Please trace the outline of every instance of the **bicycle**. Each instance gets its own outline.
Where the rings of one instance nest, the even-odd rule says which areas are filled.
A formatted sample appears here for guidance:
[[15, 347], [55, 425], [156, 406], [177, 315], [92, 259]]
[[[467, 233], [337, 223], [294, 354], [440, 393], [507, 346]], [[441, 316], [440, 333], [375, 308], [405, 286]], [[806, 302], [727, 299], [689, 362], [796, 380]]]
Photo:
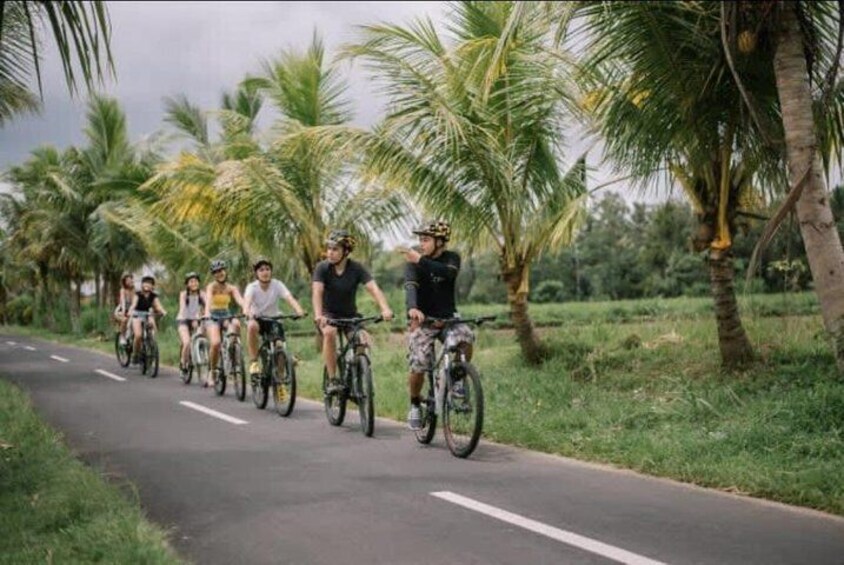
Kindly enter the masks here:
[[[224, 395], [229, 377], [234, 379], [236, 397], [240, 401], [244, 401], [246, 394], [245, 365], [239, 333], [231, 331], [229, 324], [224, 333], [220, 348], [220, 358], [214, 376], [214, 390], [218, 396]], [[221, 322], [228, 320], [245, 318], [245, 316], [235, 314], [214, 318], [214, 320]]]
[[[374, 391], [371, 365], [366, 344], [361, 339], [361, 332], [367, 322], [378, 323], [384, 320], [382, 315], [364, 318], [328, 319], [327, 324], [337, 327], [340, 341], [336, 356], [337, 362], [337, 373], [341, 375], [342, 389], [338, 391], [328, 392], [329, 381], [327, 367], [323, 372], [323, 388], [325, 412], [330, 425], [339, 426], [343, 423], [346, 413], [347, 401], [350, 400], [358, 406], [362, 433], [367, 437], [372, 437], [374, 430]], [[351, 330], [351, 336], [346, 336], [346, 330]]]
[[[146, 375], [150, 370], [149, 378], [156, 378], [159, 370], [159, 350], [152, 324], [150, 322], [150, 316], [155, 315], [148, 312], [134, 312], [133, 316], [142, 320], [142, 338], [140, 351], [138, 352], [141, 369], [142, 374]], [[163, 317], [159, 315], [159, 319]]]
[[[479, 326], [485, 322], [495, 320], [496, 316], [484, 316], [468, 319], [456, 317], [447, 319], [427, 318], [422, 324], [441, 328], [444, 334], [439, 354], [437, 352], [436, 341], [429, 357], [430, 361], [422, 394], [424, 399], [420, 406], [422, 411], [422, 428], [415, 431], [417, 441], [423, 444], [429, 444], [435, 435], [437, 416], [442, 415], [443, 433], [447, 444], [454, 457], [467, 458], [476, 449], [482, 431], [484, 411], [484, 397], [479, 373], [472, 363], [467, 360], [456, 339], [451, 336], [450, 328], [459, 323]], [[455, 383], [462, 383], [462, 394], [457, 394]]]
[[200, 330], [201, 324], [209, 318], [202, 317], [197, 320], [197, 327], [191, 329], [187, 370], [181, 373], [181, 379], [185, 385], [190, 385], [195, 370], [198, 383], [204, 383], [207, 377], [207, 373], [209, 369], [209, 345], [207, 337]]
[[252, 400], [258, 409], [266, 409], [270, 388], [272, 392], [276, 412], [284, 418], [290, 415], [295, 404], [297, 384], [294, 359], [287, 349], [282, 319], [298, 320], [304, 316], [294, 315], [263, 316], [254, 318], [260, 322], [270, 323], [270, 331], [260, 331], [261, 343], [259, 347], [259, 358], [261, 362], [261, 372], [257, 375], [251, 375]]

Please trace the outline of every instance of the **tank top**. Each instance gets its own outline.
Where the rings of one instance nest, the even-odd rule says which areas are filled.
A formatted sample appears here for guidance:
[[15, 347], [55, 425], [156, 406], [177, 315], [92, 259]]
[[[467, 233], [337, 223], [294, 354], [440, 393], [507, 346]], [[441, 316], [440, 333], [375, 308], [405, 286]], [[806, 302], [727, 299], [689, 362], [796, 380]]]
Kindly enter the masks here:
[[186, 294], [185, 301], [185, 305], [183, 310], [184, 320], [195, 320], [201, 318], [201, 311], [204, 307], [204, 303], [200, 294]]
[[148, 296], [144, 295], [144, 293], [140, 291], [136, 292], [137, 300], [136, 306], [135, 310], [141, 312], [149, 312], [153, 305], [154, 300], [156, 299], [157, 295], [154, 291], [150, 292]]
[[228, 311], [230, 307], [232, 299], [231, 293], [226, 291], [220, 292], [214, 292], [215, 288], [212, 286], [212, 293], [210, 301], [210, 306], [212, 311]]

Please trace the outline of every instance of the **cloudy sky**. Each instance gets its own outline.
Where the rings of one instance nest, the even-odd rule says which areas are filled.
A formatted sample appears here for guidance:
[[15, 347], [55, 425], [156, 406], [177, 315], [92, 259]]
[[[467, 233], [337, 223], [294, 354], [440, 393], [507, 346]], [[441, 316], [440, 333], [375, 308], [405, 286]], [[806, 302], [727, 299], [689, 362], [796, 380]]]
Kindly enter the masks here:
[[[126, 112], [132, 140], [137, 141], [163, 128], [163, 98], [182, 93], [203, 108], [217, 108], [223, 90], [232, 90], [247, 73], [260, 71], [261, 61], [287, 48], [306, 49], [315, 29], [322, 35], [328, 54], [332, 55], [338, 46], [357, 37], [356, 26], [380, 22], [407, 23], [413, 18], [427, 16], [441, 22], [447, 7], [441, 2], [240, 2], [109, 2], [113, 34], [112, 47], [117, 79], [107, 81], [102, 89], [118, 99]], [[40, 115], [20, 117], [0, 129], [0, 169], [22, 162], [31, 150], [41, 144], [51, 144], [61, 148], [74, 144], [84, 144], [84, 95], [71, 100], [54, 50], [47, 49], [43, 67], [44, 107]], [[356, 108], [355, 124], [367, 127], [376, 121], [382, 105], [361, 68], [347, 63], [342, 67], [350, 81], [349, 95]]]

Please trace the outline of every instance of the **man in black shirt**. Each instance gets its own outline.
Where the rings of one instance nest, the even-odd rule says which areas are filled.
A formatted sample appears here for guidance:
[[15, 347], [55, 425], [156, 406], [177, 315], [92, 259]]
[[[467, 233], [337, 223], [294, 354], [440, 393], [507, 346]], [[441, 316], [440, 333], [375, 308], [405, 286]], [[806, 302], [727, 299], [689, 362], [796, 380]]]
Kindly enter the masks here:
[[[460, 267], [460, 255], [445, 248], [451, 233], [449, 223], [442, 221], [430, 221], [412, 232], [419, 236], [420, 251], [408, 249], [402, 250], [407, 261], [405, 273], [406, 304], [410, 325], [408, 334], [410, 411], [408, 415], [409, 428], [416, 430], [421, 428], [420, 396], [425, 374], [430, 368], [430, 355], [435, 339], [442, 339], [442, 326], [421, 324], [427, 318], [450, 318], [456, 316], [455, 283]], [[471, 329], [465, 324], [456, 324], [451, 328], [467, 357], [471, 359], [473, 336]], [[454, 394], [461, 393], [455, 389]]]
[[[312, 279], [312, 298], [315, 321], [323, 336], [323, 357], [329, 380], [328, 392], [336, 391], [343, 385], [336, 376], [336, 344], [337, 328], [326, 323], [328, 319], [359, 317], [356, 305], [356, 293], [359, 285], [363, 285], [372, 296], [380, 308], [382, 317], [387, 321], [392, 319], [393, 314], [382, 292], [368, 271], [359, 263], [349, 258], [349, 254], [353, 251], [356, 243], [354, 238], [347, 230], [333, 230], [326, 241], [327, 249], [326, 253], [327, 259], [319, 263], [315, 268]], [[368, 336], [364, 331], [363, 338], [368, 343]]]

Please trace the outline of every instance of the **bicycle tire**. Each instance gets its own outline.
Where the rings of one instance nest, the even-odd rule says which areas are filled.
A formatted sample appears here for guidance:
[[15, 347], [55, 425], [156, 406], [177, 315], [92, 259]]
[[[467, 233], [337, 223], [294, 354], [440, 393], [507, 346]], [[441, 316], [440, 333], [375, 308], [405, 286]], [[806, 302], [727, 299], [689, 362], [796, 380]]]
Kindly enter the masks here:
[[422, 413], [422, 428], [415, 430], [415, 436], [418, 442], [422, 444], [430, 444], [436, 432], [437, 417], [435, 409], [435, 403], [433, 393], [430, 389], [430, 379], [426, 378], [425, 383], [421, 392], [421, 395], [424, 400], [420, 405]]
[[117, 332], [115, 335], [115, 352], [119, 365], [124, 368], [128, 366], [131, 360], [131, 354], [128, 341], [125, 345], [120, 343], [121, 332]]
[[180, 377], [184, 385], [188, 385], [191, 383], [194, 371], [194, 367], [193, 363], [189, 360], [187, 368], [185, 371], [180, 371]]
[[146, 339], [142, 339], [140, 351], [139, 353], [140, 357], [141, 371], [143, 375], [147, 374], [149, 367], [149, 360], [147, 355], [148, 349], [147, 343]]
[[221, 344], [221, 348], [218, 355], [218, 362], [214, 372], [214, 387], [215, 393], [219, 396], [224, 395], [227, 383], [227, 375], [225, 370], [228, 363], [225, 351], [225, 344]]
[[[279, 347], [276, 351], [276, 357], [274, 365], [276, 370], [272, 380], [272, 393], [276, 412], [282, 417], [287, 417], [291, 414], [295, 404], [297, 387], [295, 369], [291, 357], [283, 348]], [[280, 392], [283, 392], [283, 398], [280, 398]]]
[[232, 376], [234, 383], [236, 396], [237, 400], [243, 402], [246, 396], [246, 387], [245, 364], [239, 339], [232, 344], [232, 351], [230, 355], [231, 362]]
[[333, 426], [340, 426], [344, 420], [346, 412], [346, 397], [341, 393], [327, 393], [328, 381], [328, 375], [327, 370], [324, 366], [323, 377], [323, 384], [324, 404], [326, 416], [329, 422]]
[[191, 359], [191, 364], [196, 372], [196, 376], [197, 382], [201, 385], [207, 381], [207, 374], [209, 369], [208, 362], [208, 341], [204, 338], [198, 338], [196, 344], [196, 359]]
[[358, 368], [356, 378], [357, 382], [356, 391], [358, 395], [357, 403], [360, 419], [362, 433], [367, 437], [371, 437], [374, 432], [374, 395], [373, 380], [371, 366], [368, 356], [362, 354], [357, 356], [357, 360]]
[[149, 343], [149, 352], [148, 356], [150, 360], [151, 369], [150, 374], [150, 378], [156, 378], [158, 374], [159, 368], [159, 352], [158, 348], [157, 343], [153, 337]]
[[447, 391], [443, 409], [443, 430], [446, 442], [453, 455], [460, 458], [466, 458], [474, 451], [478, 444], [482, 432], [484, 412], [484, 399], [480, 376], [476, 368], [470, 362], [462, 362], [454, 365], [451, 369], [453, 375], [458, 372], [463, 372], [464, 398], [458, 399], [453, 397], [451, 391]]

